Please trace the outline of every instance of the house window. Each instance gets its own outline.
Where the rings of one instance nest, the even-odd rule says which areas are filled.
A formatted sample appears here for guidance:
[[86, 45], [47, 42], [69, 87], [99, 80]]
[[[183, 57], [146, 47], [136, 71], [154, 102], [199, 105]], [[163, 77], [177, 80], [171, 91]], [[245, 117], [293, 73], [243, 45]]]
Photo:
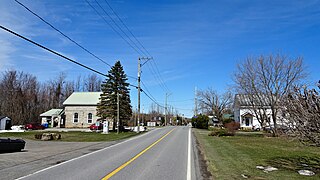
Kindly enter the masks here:
[[76, 123], [78, 122], [79, 116], [78, 118], [78, 113], [74, 113], [73, 122]]
[[92, 113], [88, 113], [88, 117], [87, 120], [88, 124], [91, 124], [92, 122]]

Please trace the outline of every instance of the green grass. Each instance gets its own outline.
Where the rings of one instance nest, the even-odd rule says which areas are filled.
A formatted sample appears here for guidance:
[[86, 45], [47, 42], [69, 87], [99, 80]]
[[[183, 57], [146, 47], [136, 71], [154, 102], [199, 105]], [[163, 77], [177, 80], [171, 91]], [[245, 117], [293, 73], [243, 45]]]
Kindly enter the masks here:
[[[249, 179], [320, 179], [320, 148], [305, 146], [296, 141], [278, 137], [265, 137], [260, 133], [239, 133], [231, 137], [216, 137], [208, 136], [209, 131], [205, 130], [193, 129], [197, 138], [203, 149], [209, 164], [209, 169], [215, 179], [245, 179], [240, 175], [243, 174], [249, 177]], [[302, 168], [305, 169], [309, 169], [316, 173], [316, 175], [311, 177], [301, 176], [296, 172]], [[268, 166], [268, 165], [279, 168], [279, 170], [266, 173], [256, 168], [257, 165], [264, 166]], [[303, 167], [303, 164], [307, 164], [309, 167]]]
[[[124, 139], [137, 135], [139, 133], [131, 132], [125, 132], [117, 134], [118, 133], [111, 132], [108, 134], [104, 134], [93, 132], [51, 132], [53, 133], [57, 133], [61, 134], [61, 139], [57, 141], [76, 142], [93, 142], [108, 141], [112, 141]], [[18, 138], [25, 139], [38, 140], [36, 139], [35, 138], [35, 134], [43, 133], [45, 132], [30, 131], [26, 131], [28, 132], [10, 133], [0, 133], [0, 137], [3, 138]]]

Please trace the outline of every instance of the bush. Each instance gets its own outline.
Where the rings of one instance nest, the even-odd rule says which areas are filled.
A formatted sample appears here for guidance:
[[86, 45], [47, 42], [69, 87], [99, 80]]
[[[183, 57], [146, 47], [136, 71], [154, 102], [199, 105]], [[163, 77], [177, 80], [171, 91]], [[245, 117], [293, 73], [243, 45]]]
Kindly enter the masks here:
[[234, 122], [227, 123], [223, 126], [229, 130], [229, 131], [234, 132], [240, 128], [240, 123], [236, 122], [232, 121]]
[[208, 129], [208, 127], [209, 117], [205, 115], [200, 115], [202, 114], [198, 115], [192, 118], [192, 126], [200, 129]]
[[235, 132], [234, 134], [234, 131], [229, 131], [228, 129], [224, 128], [213, 128], [213, 130], [207, 135], [212, 136], [219, 136], [217, 137], [224, 136], [234, 136]]
[[38, 133], [34, 135], [35, 137], [35, 139], [41, 139], [42, 135], [42, 133]]

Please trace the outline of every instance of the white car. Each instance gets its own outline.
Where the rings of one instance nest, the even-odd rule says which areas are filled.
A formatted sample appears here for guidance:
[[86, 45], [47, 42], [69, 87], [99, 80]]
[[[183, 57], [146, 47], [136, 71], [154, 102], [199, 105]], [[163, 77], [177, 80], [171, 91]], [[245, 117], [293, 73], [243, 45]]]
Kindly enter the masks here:
[[260, 124], [257, 124], [252, 126], [252, 130], [256, 131], [260, 131], [261, 129], [261, 128]]

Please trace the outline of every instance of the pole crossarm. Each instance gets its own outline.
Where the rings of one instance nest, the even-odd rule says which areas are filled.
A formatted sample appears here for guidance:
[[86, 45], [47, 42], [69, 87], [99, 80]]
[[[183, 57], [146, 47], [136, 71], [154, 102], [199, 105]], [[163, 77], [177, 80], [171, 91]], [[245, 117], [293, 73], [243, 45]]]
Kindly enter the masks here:
[[140, 60], [145, 60], [145, 62], [141, 64], [141, 67], [149, 61], [149, 60], [153, 60], [153, 57], [141, 57]]

